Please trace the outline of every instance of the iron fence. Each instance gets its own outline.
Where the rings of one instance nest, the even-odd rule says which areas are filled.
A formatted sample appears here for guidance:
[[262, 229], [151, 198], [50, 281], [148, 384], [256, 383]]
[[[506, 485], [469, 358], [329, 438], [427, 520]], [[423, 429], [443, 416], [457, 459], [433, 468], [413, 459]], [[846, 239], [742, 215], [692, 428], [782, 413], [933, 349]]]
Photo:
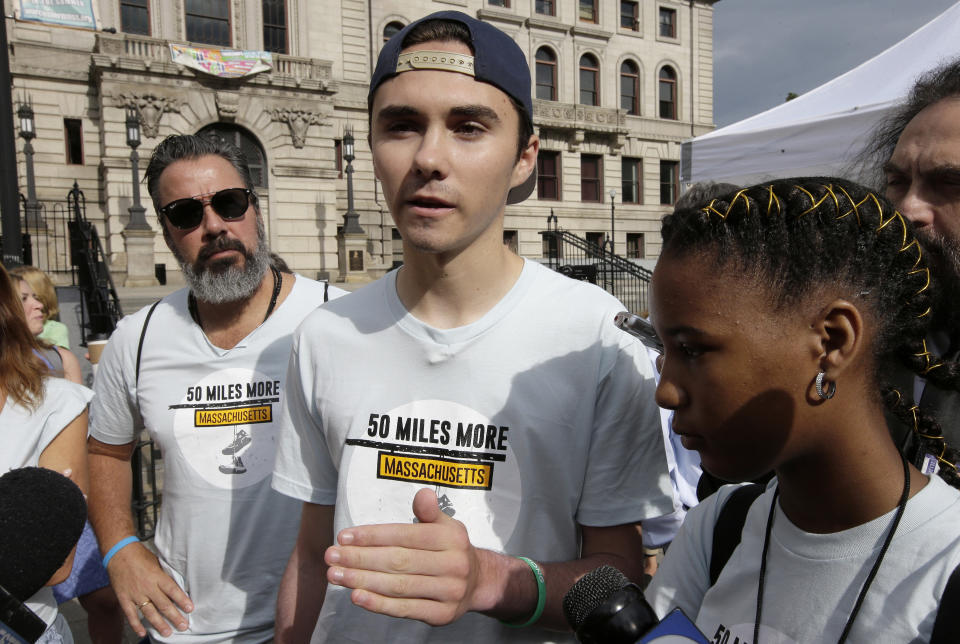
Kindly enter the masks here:
[[544, 253], [549, 267], [571, 277], [599, 285], [616, 297], [632, 312], [645, 315], [649, 312], [649, 286], [652, 272], [645, 268], [611, 252], [608, 248], [594, 243], [557, 227], [555, 217], [548, 218], [548, 229], [540, 233], [543, 239]]

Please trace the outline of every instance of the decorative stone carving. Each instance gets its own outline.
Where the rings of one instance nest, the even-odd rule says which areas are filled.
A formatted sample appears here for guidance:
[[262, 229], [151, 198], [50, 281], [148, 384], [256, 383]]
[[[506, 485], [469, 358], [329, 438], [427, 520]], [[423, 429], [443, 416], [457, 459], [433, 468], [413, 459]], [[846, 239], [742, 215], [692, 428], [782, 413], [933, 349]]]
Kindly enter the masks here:
[[239, 108], [239, 94], [230, 92], [217, 91], [215, 95], [215, 101], [220, 121], [231, 122], [235, 121]]
[[159, 123], [164, 112], [180, 112], [181, 102], [174, 98], [152, 94], [144, 94], [122, 93], [117, 96], [117, 106], [122, 107], [135, 107], [140, 115], [142, 135], [148, 138], [156, 138], [159, 134]]
[[322, 119], [319, 113], [307, 110], [298, 107], [296, 108], [286, 108], [269, 110], [268, 112], [273, 120], [286, 123], [289, 128], [294, 148], [303, 148], [305, 144], [306, 135], [310, 125], [321, 123]]

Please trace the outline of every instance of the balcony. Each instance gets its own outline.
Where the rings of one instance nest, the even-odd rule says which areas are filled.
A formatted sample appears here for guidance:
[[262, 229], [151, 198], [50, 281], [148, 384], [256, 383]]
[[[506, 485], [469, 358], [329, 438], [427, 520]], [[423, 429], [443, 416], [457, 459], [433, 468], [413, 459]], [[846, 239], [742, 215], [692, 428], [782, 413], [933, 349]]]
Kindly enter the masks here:
[[[169, 44], [177, 44], [202, 48], [216, 48], [209, 45], [164, 40], [152, 37], [121, 33], [115, 34], [97, 33], [93, 56], [94, 65], [100, 69], [123, 70], [133, 72], [150, 72], [165, 75], [202, 74], [171, 62]], [[336, 82], [332, 80], [332, 62], [317, 59], [297, 57], [273, 53], [273, 70], [243, 78], [245, 82], [330, 92], [336, 92]]]

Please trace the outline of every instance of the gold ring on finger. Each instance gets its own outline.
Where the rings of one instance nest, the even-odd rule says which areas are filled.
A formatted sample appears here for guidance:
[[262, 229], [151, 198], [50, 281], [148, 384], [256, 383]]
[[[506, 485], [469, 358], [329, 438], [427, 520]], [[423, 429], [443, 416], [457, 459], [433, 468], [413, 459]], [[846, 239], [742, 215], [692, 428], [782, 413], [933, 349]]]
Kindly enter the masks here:
[[136, 609], [140, 610], [145, 606], [153, 602], [149, 599], [146, 600], [140, 603], [136, 604]]

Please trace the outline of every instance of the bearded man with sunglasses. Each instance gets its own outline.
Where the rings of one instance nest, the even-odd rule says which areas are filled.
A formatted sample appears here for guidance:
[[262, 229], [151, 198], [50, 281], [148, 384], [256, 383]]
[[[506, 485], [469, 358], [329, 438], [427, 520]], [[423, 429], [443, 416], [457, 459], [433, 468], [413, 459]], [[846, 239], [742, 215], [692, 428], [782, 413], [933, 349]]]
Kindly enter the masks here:
[[[273, 638], [273, 612], [280, 576], [296, 536], [300, 504], [271, 490], [269, 484], [276, 445], [275, 415], [283, 392], [292, 333], [303, 318], [326, 299], [327, 286], [281, 270], [272, 263], [254, 188], [243, 153], [226, 142], [193, 136], [172, 136], [158, 145], [146, 170], [147, 185], [168, 246], [180, 264], [187, 286], [120, 322], [103, 354], [95, 382], [96, 402], [91, 411], [90, 463], [91, 477], [90, 516], [104, 551], [104, 565], [130, 624], [141, 637], [147, 634], [139, 616], [146, 619], [152, 641], [227, 642], [265, 642]], [[164, 455], [163, 503], [155, 537], [156, 555], [137, 541], [131, 512], [131, 453], [142, 428], [146, 428]], [[329, 296], [344, 293], [330, 287]]]

